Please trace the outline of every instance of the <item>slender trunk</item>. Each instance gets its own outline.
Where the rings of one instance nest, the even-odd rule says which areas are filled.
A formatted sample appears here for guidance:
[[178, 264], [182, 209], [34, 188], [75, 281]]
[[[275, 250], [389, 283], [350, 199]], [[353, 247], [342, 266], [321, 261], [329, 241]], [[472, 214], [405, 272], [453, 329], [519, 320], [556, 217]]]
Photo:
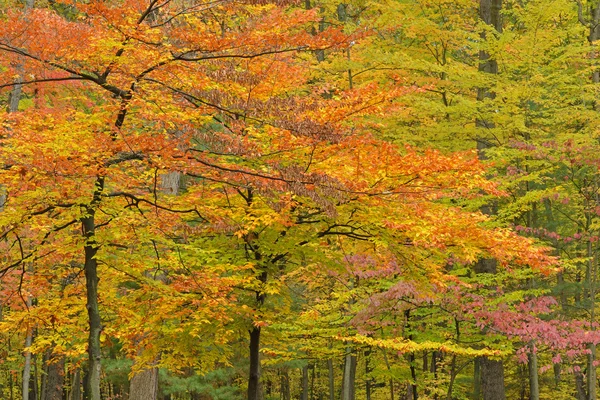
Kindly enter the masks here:
[[529, 381], [530, 395], [530, 400], [540, 400], [538, 374], [537, 355], [535, 351], [535, 347], [532, 342], [530, 345], [530, 350], [528, 356]]
[[315, 378], [317, 370], [316, 365], [314, 364], [310, 367], [312, 372], [311, 376], [311, 380], [309, 394], [310, 399], [313, 400], [315, 397], [315, 390], [314, 392], [315, 386]]
[[[452, 395], [454, 382], [457, 374], [457, 368], [456, 364], [457, 360], [456, 354], [453, 353], [450, 368], [450, 379], [447, 393], [446, 398], [448, 400], [452, 400]], [[456, 335], [455, 339], [458, 344], [460, 341], [460, 333], [461, 335], [460, 327], [460, 323], [459, 319], [455, 317], [454, 319], [455, 331]]]
[[308, 374], [308, 365], [307, 365], [302, 368], [302, 380], [301, 385], [302, 387], [301, 400], [308, 400], [309, 396], [308, 397], [309, 388], [308, 379], [309, 381]]
[[588, 400], [597, 400], [597, 380], [596, 367], [594, 363], [596, 356], [596, 346], [594, 343], [590, 343], [588, 347], [589, 351], [588, 358], [588, 372], [587, 377], [588, 389]]
[[[437, 371], [437, 367], [438, 353], [437, 351], [433, 351], [432, 355], [431, 362], [430, 372], [433, 373], [434, 380], [437, 381], [438, 376]], [[434, 393], [434, 400], [438, 400], [438, 395]], [[441, 352], [440, 354], [440, 361], [441, 359]]]
[[282, 400], [291, 400], [290, 386], [288, 370], [284, 369], [281, 373], [281, 396]]
[[[33, 327], [28, 327], [25, 343], [24, 359], [24, 367], [22, 377], [22, 400], [29, 400], [30, 385], [31, 371], [31, 365], [32, 355], [29, 349], [32, 344], [33, 340]], [[32, 307], [32, 301], [29, 295], [26, 302], [28, 309]]]
[[[22, 380], [22, 400], [29, 400], [29, 389], [31, 369], [31, 354], [27, 349], [32, 345], [33, 333], [33, 328], [28, 327], [27, 335], [25, 340], [24, 365]], [[18, 110], [22, 92], [22, 84], [24, 71], [21, 62], [16, 67], [18, 74], [15, 80], [15, 84], [9, 96], [9, 102], [7, 112], [12, 113], [17, 112]], [[3, 187], [0, 201], [3, 208], [6, 199], [6, 195]], [[25, 12], [33, 6], [33, 2], [29, 0], [25, 2]], [[31, 306], [31, 299], [29, 295], [26, 301], [28, 310]]]
[[450, 368], [450, 379], [448, 387], [448, 389], [446, 397], [447, 400], [452, 400], [452, 395], [454, 382], [456, 377], [456, 354], [453, 354], [452, 357]]
[[480, 400], [481, 398], [481, 358], [479, 357], [474, 360], [474, 375], [473, 400]]
[[[415, 356], [414, 352], [408, 355], [409, 366], [411, 375], [411, 381], [407, 387], [407, 399], [418, 400], [417, 385], [417, 380], [415, 364]], [[404, 310], [405, 324], [405, 329], [410, 329], [411, 325], [410, 317], [411, 309]], [[413, 340], [412, 333], [408, 337], [409, 340]]]
[[10, 400], [14, 400], [14, 391], [13, 378], [13, 374], [11, 373], [9, 373], [9, 392]]
[[410, 353], [409, 357], [411, 377], [411, 382], [408, 387], [408, 391], [409, 395], [407, 397], [411, 398], [412, 396], [412, 400], [417, 400], [418, 398], [417, 385], [417, 380], [415, 364], [415, 357], [414, 353]]
[[584, 382], [583, 375], [581, 371], [577, 371], [576, 373], [575, 371], [575, 381], [577, 396], [577, 400], [586, 400], [587, 398], [587, 394], [585, 388]]
[[81, 380], [80, 376], [81, 374], [79, 369], [77, 369], [74, 373], [72, 377], [71, 394], [70, 399], [68, 400], [81, 400], [82, 398], [81, 387]]
[[51, 354], [51, 350], [45, 350], [47, 351], [43, 354], [42, 361], [42, 372], [43, 370], [41, 381], [41, 399], [44, 399], [46, 395], [47, 386], [48, 366]]
[[39, 378], [40, 378], [37, 360], [37, 355], [34, 354], [32, 357], [32, 361], [34, 372], [32, 378], [31, 376], [32, 385], [32, 389], [30, 399], [33, 400], [37, 400], [41, 398], [40, 395]]
[[[391, 368], [389, 360], [386, 349], [384, 349], [386, 348], [382, 349], [385, 364], [388, 371], [392, 370], [391, 369]], [[393, 378], [390, 378], [389, 382], [390, 392], [390, 400], [394, 400], [394, 382]]]
[[372, 378], [369, 376], [372, 371], [370, 364], [371, 349], [369, 346], [365, 352], [365, 374], [366, 380], [365, 384], [366, 388], [366, 400], [371, 400], [372, 382]]
[[554, 362], [553, 367], [554, 376], [555, 386], [557, 386], [557, 388], [561, 381], [561, 364], [559, 363], [555, 363]]
[[[590, 240], [587, 245], [587, 252], [589, 268], [589, 284], [590, 316], [590, 330], [595, 330], [595, 302], [596, 292], [595, 288], [597, 269], [597, 258], [594, 252]], [[597, 400], [597, 373], [595, 364], [596, 356], [596, 346], [593, 342], [588, 345], [588, 363], [587, 368], [588, 400]], [[591, 226], [591, 218], [588, 214], [588, 226]]]
[[525, 367], [521, 364], [519, 364], [518, 368], [519, 372], [520, 394], [519, 400], [528, 400], [526, 399], [527, 391], [527, 379], [525, 379], [526, 374], [525, 369]]
[[248, 400], [260, 400], [259, 395], [260, 369], [260, 339], [261, 327], [254, 327], [250, 332], [250, 362], [248, 386]]
[[84, 268], [86, 283], [86, 288], [88, 319], [89, 325], [88, 348], [88, 369], [85, 381], [84, 394], [84, 400], [101, 400], [100, 388], [101, 370], [101, 358], [100, 335], [102, 328], [99, 310], [98, 293], [98, 280], [99, 282], [97, 267], [98, 265], [96, 257], [98, 250], [98, 245], [96, 242], [95, 232], [96, 228], [95, 219], [96, 206], [100, 201], [100, 197], [104, 187], [104, 177], [98, 177], [96, 183], [93, 200], [86, 208], [86, 216], [81, 219], [85, 241], [84, 249], [85, 259]]
[[342, 385], [342, 389], [341, 400], [355, 400], [355, 379], [356, 367], [357, 363], [356, 356], [352, 354], [353, 349], [349, 346], [346, 350], [346, 354], [345, 358], [343, 380]]
[[333, 360], [329, 359], [328, 361], [327, 359], [328, 373], [329, 393], [329, 400], [335, 400], [335, 384], [334, 380], [335, 376], [334, 375]]

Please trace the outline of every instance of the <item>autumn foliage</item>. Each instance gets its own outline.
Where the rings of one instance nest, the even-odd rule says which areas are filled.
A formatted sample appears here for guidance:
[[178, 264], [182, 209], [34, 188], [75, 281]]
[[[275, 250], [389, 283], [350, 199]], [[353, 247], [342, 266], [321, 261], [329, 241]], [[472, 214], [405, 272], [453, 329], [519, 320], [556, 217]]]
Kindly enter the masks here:
[[[71, 394], [82, 384], [73, 377], [83, 370], [85, 399], [118, 398], [131, 381], [131, 399], [139, 396], [133, 378], [154, 372], [164, 394], [255, 400], [276, 396], [272, 381], [280, 378], [278, 393], [290, 395], [289, 374], [313, 372], [327, 362], [330, 384], [352, 367], [352, 356], [364, 362], [366, 392], [388, 385], [387, 393], [417, 393], [416, 356], [439, 366], [423, 369], [424, 379], [445, 388], [431, 397], [468, 391], [465, 375], [481, 358], [530, 362], [532, 353], [547, 352], [551, 364], [578, 363], [599, 340], [594, 319], [560, 316], [561, 296], [539, 285], [572, 272], [595, 255], [578, 253], [565, 261], [556, 244], [517, 223], [533, 204], [573, 197], [587, 225], [578, 227], [578, 239], [595, 235], [597, 182], [585, 175], [598, 166], [587, 147], [519, 143], [512, 139], [482, 155], [462, 134], [476, 133], [475, 121], [495, 118], [491, 130], [498, 129], [520, 101], [497, 105], [508, 82], [497, 83], [498, 96], [486, 100], [499, 110], [497, 117], [476, 110], [477, 89], [484, 86], [474, 64], [455, 65], [476, 53], [469, 46], [481, 37], [470, 2], [420, 2], [422, 13], [416, 16], [403, 2], [340, 4], [282, 1], [94, 1], [82, 2], [2, 3], [0, 31], [0, 100], [7, 105], [0, 129], [0, 182], [4, 196], [0, 218], [0, 371], [0, 397], [13, 396], [28, 353], [50, 378], [50, 366], [59, 364]], [[480, 263], [494, 261], [496, 274], [482, 273]], [[551, 188], [551, 177], [564, 173], [566, 183]], [[517, 50], [499, 40], [494, 44], [513, 56]], [[527, 174], [534, 174], [530, 190], [523, 195]], [[441, 147], [431, 138], [434, 131], [446, 139]], [[390, 51], [408, 40], [405, 53]], [[572, 191], [552, 198], [552, 190]], [[334, 372], [334, 361], [345, 365]]]

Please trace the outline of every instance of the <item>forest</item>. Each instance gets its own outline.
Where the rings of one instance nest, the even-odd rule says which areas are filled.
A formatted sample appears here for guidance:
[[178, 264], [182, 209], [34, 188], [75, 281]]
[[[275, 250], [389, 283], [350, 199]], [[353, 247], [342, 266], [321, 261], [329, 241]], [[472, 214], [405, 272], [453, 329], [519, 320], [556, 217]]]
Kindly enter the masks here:
[[0, 399], [13, 400], [597, 400], [600, 329], [595, 307], [600, 287], [600, 0], [0, 0]]

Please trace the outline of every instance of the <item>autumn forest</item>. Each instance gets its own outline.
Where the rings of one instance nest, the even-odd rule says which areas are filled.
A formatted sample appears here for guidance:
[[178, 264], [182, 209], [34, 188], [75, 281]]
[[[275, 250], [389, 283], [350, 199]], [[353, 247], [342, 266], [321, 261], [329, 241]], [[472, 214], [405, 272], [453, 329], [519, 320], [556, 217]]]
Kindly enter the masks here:
[[0, 0], [0, 400], [454, 400], [597, 400], [599, 387], [600, 289], [600, 0], [28, 0]]

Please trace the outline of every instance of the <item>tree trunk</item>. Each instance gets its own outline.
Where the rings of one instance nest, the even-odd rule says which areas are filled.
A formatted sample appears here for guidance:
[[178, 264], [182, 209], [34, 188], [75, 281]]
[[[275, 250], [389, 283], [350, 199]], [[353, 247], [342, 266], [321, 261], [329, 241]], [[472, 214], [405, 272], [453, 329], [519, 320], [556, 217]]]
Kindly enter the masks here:
[[577, 400], [587, 400], [587, 395], [584, 384], [583, 375], [581, 371], [577, 371], [576, 373], [575, 371], [575, 381], [577, 396]]
[[335, 380], [334, 382], [335, 377], [334, 375], [333, 360], [329, 359], [328, 361], [327, 359], [328, 373], [329, 395], [329, 400], [335, 400]]
[[250, 362], [248, 386], [248, 400], [261, 400], [259, 391], [260, 375], [260, 335], [261, 331], [260, 327], [254, 327], [250, 332]]
[[456, 354], [453, 354], [451, 363], [450, 368], [450, 380], [448, 385], [448, 389], [446, 397], [446, 400], [452, 400], [452, 396], [454, 383], [456, 376]]
[[[597, 400], [597, 381], [596, 366], [593, 364], [596, 359], [596, 347], [594, 343], [590, 343], [588, 347], [589, 351], [588, 358], [587, 380], [588, 388], [588, 400]], [[594, 305], [590, 306], [594, 308]]]
[[96, 257], [98, 249], [95, 236], [95, 208], [100, 201], [100, 197], [104, 187], [104, 177], [98, 177], [96, 181], [96, 186], [92, 201], [86, 209], [86, 216], [81, 219], [85, 241], [84, 250], [85, 258], [84, 269], [86, 281], [86, 291], [89, 328], [88, 345], [88, 367], [84, 390], [84, 400], [101, 400], [100, 388], [101, 368], [101, 358], [100, 335], [102, 328], [99, 310], [98, 295], [98, 281], [99, 281], [97, 269], [98, 264]]
[[[589, 286], [590, 316], [590, 330], [595, 330], [595, 310], [596, 288], [595, 289], [597, 274], [597, 258], [596, 254], [593, 250], [591, 242], [587, 242], [588, 269], [589, 269], [587, 278]], [[595, 364], [596, 356], [596, 346], [593, 342], [588, 345], [589, 353], [588, 352], [587, 374], [587, 382], [588, 400], [597, 400], [597, 372]], [[588, 227], [591, 226], [591, 216], [587, 216], [588, 221], [587, 223]]]
[[77, 369], [74, 373], [72, 377], [71, 393], [70, 396], [69, 400], [81, 400], [82, 398], [81, 387], [81, 373], [79, 369]]
[[31, 382], [30, 386], [32, 389], [30, 392], [30, 400], [37, 400], [41, 399], [39, 389], [40, 391], [39, 380], [40, 376], [38, 368], [37, 355], [33, 353], [32, 358], [32, 363], [34, 371], [33, 375], [31, 377]]
[[554, 363], [553, 366], [554, 378], [555, 386], [559, 387], [557, 386], [560, 384], [561, 380], [561, 364], [559, 363]]
[[540, 400], [539, 388], [538, 371], [537, 359], [537, 355], [534, 350], [534, 346], [532, 343], [530, 346], [530, 351], [528, 355], [529, 382], [530, 394], [530, 400]]
[[308, 397], [309, 391], [309, 386], [308, 379], [309, 381], [308, 372], [308, 365], [302, 368], [302, 380], [301, 385], [302, 387], [301, 400], [308, 400], [309, 396]]
[[154, 367], [140, 372], [133, 376], [130, 383], [129, 396], [129, 400], [156, 400], [158, 397], [158, 381], [159, 379], [158, 368]]
[[46, 379], [46, 383], [43, 400], [63, 400], [64, 378], [65, 357], [60, 357], [59, 359], [54, 361], [48, 365], [48, 370]]
[[[481, 382], [481, 390], [484, 400], [506, 400], [504, 384], [503, 364], [501, 360], [493, 360], [483, 357], [478, 359], [479, 363]], [[491, 26], [498, 32], [502, 32], [502, 22], [501, 18], [502, 0], [480, 0], [479, 4], [480, 17], [482, 21]], [[480, 119], [476, 121], [476, 125], [481, 128], [477, 146], [480, 159], [485, 158], [485, 149], [490, 147], [491, 143], [484, 133], [495, 127], [493, 121], [488, 121], [484, 119]], [[479, 71], [491, 74], [498, 74], [498, 65], [496, 60], [492, 58], [490, 54], [482, 49], [479, 54]], [[481, 273], [496, 273], [497, 265], [496, 260], [487, 259], [489, 260], [480, 260], [475, 267], [476, 272]], [[487, 98], [494, 98], [495, 94], [486, 87], [482, 87], [478, 89], [478, 100], [482, 101]], [[482, 212], [489, 214], [494, 214], [493, 206], [487, 206], [482, 208]], [[478, 387], [478, 383], [476, 378], [475, 387], [475, 399], [479, 398]], [[486, 33], [482, 31], [481, 35], [482, 39], [486, 40]]]
[[281, 388], [280, 388], [282, 400], [291, 400], [290, 386], [288, 370], [284, 369], [281, 373]]
[[481, 357], [479, 357], [474, 360], [474, 375], [473, 400], [480, 400], [481, 398]]
[[[25, 346], [26, 350], [24, 352], [24, 365], [22, 377], [22, 400], [29, 400], [30, 387], [31, 367], [31, 363], [32, 355], [28, 348], [32, 345], [33, 337], [33, 329], [30, 327], [28, 327], [27, 336], [26, 335]], [[31, 297], [28, 296], [26, 301], [28, 308], [32, 306]]]
[[372, 379], [370, 376], [371, 371], [372, 373], [372, 369], [370, 363], [371, 349], [370, 347], [365, 350], [365, 382], [366, 392], [365, 397], [366, 395], [366, 400], [371, 400], [372, 384]]
[[504, 380], [504, 375], [503, 364], [501, 360], [492, 360], [483, 356], [480, 360], [481, 368], [481, 387], [483, 395], [483, 400], [506, 400]]
[[341, 400], [355, 400], [355, 381], [356, 367], [357, 363], [356, 356], [352, 354], [353, 349], [351, 347], [347, 347], [346, 351], [347, 353], [345, 358], [344, 371], [342, 386]]
[[417, 400], [418, 398], [417, 384], [417, 380], [415, 364], [416, 359], [414, 353], [410, 353], [409, 358], [411, 377], [411, 382], [408, 386], [407, 399], [412, 400]]

